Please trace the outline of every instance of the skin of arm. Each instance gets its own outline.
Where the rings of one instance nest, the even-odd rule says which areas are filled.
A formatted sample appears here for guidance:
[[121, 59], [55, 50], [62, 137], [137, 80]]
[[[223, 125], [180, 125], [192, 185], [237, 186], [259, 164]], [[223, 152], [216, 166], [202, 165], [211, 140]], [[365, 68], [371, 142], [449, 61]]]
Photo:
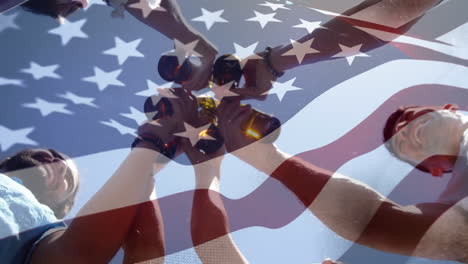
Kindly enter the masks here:
[[160, 207], [154, 187], [154, 181], [152, 178], [147, 184], [149, 193], [147, 201], [138, 205], [137, 211], [132, 224], [122, 247], [124, 251], [124, 258], [123, 263], [142, 263], [149, 260], [154, 264], [164, 263], [165, 250], [164, 229]]
[[[434, 223], [423, 237], [415, 250], [414, 255], [421, 256], [433, 254], [435, 259], [452, 259], [462, 263], [468, 263], [468, 235], [468, 198], [466, 197], [448, 210]], [[433, 242], [437, 240], [437, 244]]]
[[378, 39], [371, 35], [354, 27], [355, 25], [403, 34], [412, 24], [428, 10], [441, 1], [439, 0], [416, 0], [412, 1], [398, 0], [367, 0], [357, 6], [350, 9], [343, 13], [344, 18], [340, 17], [331, 20], [323, 25], [324, 29], [319, 29], [299, 39], [298, 42], [302, 43], [313, 38], [312, 48], [316, 49], [320, 53], [307, 54], [302, 64], [298, 64], [297, 59], [293, 56], [282, 56], [293, 47], [290, 45], [278, 46], [273, 49], [271, 57], [272, 65], [279, 71], [283, 71], [303, 64], [307, 64], [323, 60], [328, 60], [341, 51], [338, 44], [349, 46], [363, 45], [361, 51], [368, 51], [381, 46], [387, 43]]
[[[403, 206], [387, 199], [367, 185], [348, 177], [327, 171], [296, 157], [289, 158], [272, 144], [254, 143], [243, 149], [233, 152], [233, 154], [279, 181], [295, 194], [300, 201], [318, 218], [333, 231], [344, 238], [375, 249], [392, 253], [429, 258], [459, 261], [467, 256], [465, 252], [468, 246], [467, 227], [467, 216], [463, 220], [455, 210], [455, 206], [447, 204], [432, 203]], [[262, 153], [262, 155], [252, 155], [252, 153]], [[258, 158], [264, 155], [269, 158]]]
[[[332, 230], [344, 238], [380, 250], [393, 253], [438, 259], [442, 258], [457, 261], [464, 256], [459, 251], [468, 247], [466, 232], [466, 222], [451, 232], [463, 233], [461, 236], [442, 236], [443, 228], [450, 229], [453, 225], [444, 225], [443, 216], [450, 214], [454, 207], [450, 204], [430, 203], [405, 206], [396, 203], [386, 198], [368, 186], [351, 178], [326, 170], [297, 157], [291, 157], [277, 149], [268, 137], [256, 142], [244, 136], [241, 130], [232, 129], [241, 126], [242, 121], [250, 114], [247, 107], [239, 107], [238, 102], [227, 103], [223, 101], [218, 108], [218, 116], [221, 130], [226, 142], [234, 155], [280, 182], [295, 195], [301, 202], [307, 208]], [[436, 229], [430, 239], [426, 239], [431, 246], [431, 250], [416, 250], [421, 240], [432, 229]]]
[[153, 176], [153, 171], [162, 169], [163, 163], [154, 163], [155, 158], [160, 158], [161, 153], [145, 148], [135, 148], [129, 154], [120, 167], [105, 184], [83, 207], [67, 229], [61, 232], [57, 232], [45, 238], [37, 247], [32, 257], [31, 263], [107, 263], [115, 254], [122, 244], [134, 219], [139, 204], [146, 201], [143, 190], [147, 189], [147, 183]]
[[[38, 246], [32, 256], [32, 263], [108, 263], [127, 238], [125, 259], [130, 262], [138, 258], [154, 256], [158, 257], [164, 253], [164, 243], [158, 244], [163, 239], [161, 215], [156, 200], [149, 207], [146, 203], [153, 188], [153, 176], [171, 160], [165, 156], [154, 150], [152, 143], [142, 140], [132, 150], [117, 170], [97, 193], [84, 205], [65, 232], [57, 232], [45, 238]], [[139, 127], [138, 135], [153, 134], [167, 142], [180, 124], [178, 120], [183, 120], [186, 115], [190, 115], [193, 111], [189, 109], [178, 107], [172, 116], [155, 121], [150, 121]], [[187, 105], [191, 100], [182, 89], [174, 89], [170, 91], [183, 96], [183, 100], [174, 100], [174, 105]], [[130, 227], [145, 228], [150, 228], [147, 233], [136, 241], [134, 230], [129, 233]], [[149, 212], [151, 210], [152, 219], [134, 219], [143, 211]], [[145, 241], [150, 244], [141, 245]], [[157, 222], [154, 228], [150, 227]], [[141, 253], [141, 256], [134, 256]], [[158, 252], [148, 252], [154, 250]]]
[[211, 66], [218, 53], [217, 48], [205, 37], [188, 24], [183, 16], [179, 6], [175, 0], [162, 0], [160, 6], [167, 11], [162, 11], [154, 10], [146, 17], [144, 17], [140, 9], [132, 8], [131, 5], [145, 0], [129, 0], [126, 6], [126, 10], [142, 22], [171, 39], [176, 39], [186, 44], [193, 41], [198, 40], [195, 50], [203, 56], [200, 59], [202, 63], [200, 67], [193, 67], [194, 72], [193, 76], [196, 76], [183, 85], [190, 90], [198, 90], [206, 87], [209, 78], [211, 74]]
[[[303, 65], [327, 60], [338, 59], [333, 57], [342, 51], [340, 45], [351, 47], [361, 45], [360, 52], [366, 52], [384, 45], [405, 32], [428, 10], [441, 1], [439, 0], [416, 0], [412, 1], [400, 0], [367, 0], [346, 11], [342, 15], [331, 20], [324, 24], [319, 28], [297, 40], [300, 44], [312, 40], [311, 48], [316, 49], [315, 53], [306, 54], [301, 64], [293, 54], [283, 55], [293, 49], [292, 44], [279, 45], [273, 48], [270, 57], [270, 63], [277, 72], [282, 72]], [[261, 98], [262, 94], [271, 88], [271, 82], [276, 80], [263, 60], [249, 60], [244, 69], [244, 75], [246, 82], [245, 87], [231, 90], [243, 96]], [[356, 27], [366, 28], [380, 32], [391, 33], [384, 41], [373, 35]]]
[[[194, 248], [202, 263], [210, 264], [225, 263], [248, 263], [230, 235], [230, 230], [228, 218], [222, 195], [220, 193], [221, 164], [224, 157], [225, 151], [224, 146], [213, 153], [206, 154], [195, 147], [186, 139], [182, 140], [183, 149], [192, 164], [194, 169], [196, 186], [193, 192], [193, 199], [191, 219], [191, 235]], [[191, 115], [187, 117], [186, 121], [202, 125], [211, 122], [211, 119], [205, 120], [206, 116]], [[190, 102], [187, 101], [185, 107], [189, 106]], [[196, 109], [192, 111], [198, 113]]]
[[192, 238], [197, 254], [202, 262], [207, 264], [226, 263], [248, 263], [231, 237], [229, 229], [228, 217], [223, 202], [222, 198], [219, 192], [220, 170], [222, 156], [199, 164], [194, 165], [196, 181], [196, 189], [194, 192], [194, 197], [192, 211], [191, 230]]

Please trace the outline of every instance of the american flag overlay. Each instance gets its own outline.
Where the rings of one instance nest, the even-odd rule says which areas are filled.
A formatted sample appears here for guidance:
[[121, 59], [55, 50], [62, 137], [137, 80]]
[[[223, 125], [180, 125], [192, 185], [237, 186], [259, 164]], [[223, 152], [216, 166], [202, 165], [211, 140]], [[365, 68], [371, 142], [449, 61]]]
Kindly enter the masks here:
[[[278, 118], [283, 126], [277, 144], [282, 150], [330, 171], [346, 173], [365, 182], [393, 201], [405, 204], [432, 202], [438, 196], [448, 180], [434, 179], [408, 165], [399, 166], [399, 176], [387, 168], [399, 163], [387, 153], [378, 162], [371, 159], [383, 153], [382, 129], [388, 116], [402, 105], [436, 105], [455, 103], [464, 111], [468, 111], [468, 18], [468, 2], [461, 0], [444, 1], [413, 23], [400, 30], [395, 30], [364, 21], [358, 21], [340, 14], [359, 2], [330, 4], [324, 1], [246, 0], [231, 1], [227, 0], [179, 0], [179, 4], [186, 21], [215, 45], [220, 54], [234, 54], [240, 58], [264, 51], [266, 47], [291, 44], [291, 49], [282, 55], [294, 59], [300, 66], [286, 71], [284, 75], [274, 81], [265, 100], [245, 100], [253, 107]], [[166, 37], [124, 11], [123, 17], [111, 16], [112, 8], [98, 0], [93, 0], [88, 7], [66, 18], [62, 24], [50, 18], [29, 13], [17, 7], [0, 15], [0, 157], [7, 157], [24, 148], [43, 147], [56, 149], [78, 160], [128, 148], [136, 137], [138, 126], [147, 120], [142, 106], [147, 98], [162, 92], [156, 88], [178, 87], [158, 75], [158, 58], [181, 45], [191, 46]], [[230, 229], [250, 263], [320, 263], [329, 256], [347, 263], [453, 263], [448, 261], [434, 261], [387, 253], [329, 236], [338, 236], [314, 219], [314, 225], [323, 230], [316, 234], [312, 228], [301, 230], [301, 223], [313, 214], [305, 214], [304, 199], [272, 178], [249, 171], [252, 180], [237, 184], [235, 176], [228, 176], [220, 186], [232, 184], [221, 191], [224, 206], [229, 216]], [[166, 258], [166, 263], [201, 263], [194, 253], [189, 224], [193, 192], [192, 187], [176, 187], [168, 191], [158, 186], [156, 182], [166, 237], [166, 254], [174, 256]], [[83, 182], [76, 206], [83, 205], [97, 188], [90, 177]], [[191, 162], [183, 155], [176, 159], [178, 168], [167, 168], [173, 175], [189, 173], [184, 166]], [[325, 247], [330, 250], [307, 256], [308, 247]], [[322, 54], [325, 58], [302, 64], [309, 54]], [[278, 230], [278, 234], [265, 235], [265, 241], [256, 238], [263, 235], [258, 229]], [[239, 162], [225, 158], [225, 163], [233, 162], [227, 175], [233, 175]], [[159, 186], [178, 186], [167, 177]], [[303, 36], [317, 33], [313, 40], [298, 42]], [[338, 21], [336, 28], [327, 28], [327, 22], [334, 19]], [[137, 11], [147, 0], [141, 0], [133, 5]], [[284, 235], [293, 224], [296, 230], [290, 235]], [[182, 176], [173, 181], [186, 181]], [[122, 260], [117, 256], [113, 261], [118, 263]], [[210, 92], [208, 87], [198, 93]], [[148, 9], [140, 8], [143, 16]]]

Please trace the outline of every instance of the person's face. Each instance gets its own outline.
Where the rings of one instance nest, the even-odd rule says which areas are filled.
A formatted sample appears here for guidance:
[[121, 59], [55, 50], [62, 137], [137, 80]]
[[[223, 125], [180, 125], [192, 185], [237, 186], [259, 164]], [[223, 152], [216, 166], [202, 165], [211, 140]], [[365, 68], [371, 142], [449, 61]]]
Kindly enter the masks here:
[[[454, 160], [442, 157], [452, 157], [457, 155], [459, 142], [463, 132], [463, 122], [461, 116], [455, 112], [456, 106], [450, 105], [440, 106], [414, 107], [405, 109], [403, 113], [395, 123], [394, 132], [391, 142], [395, 154], [404, 160], [416, 165], [424, 161], [424, 165], [430, 172], [436, 167], [439, 171], [445, 171], [450, 170]], [[434, 156], [434, 158], [429, 159], [427, 158]]]
[[79, 176], [76, 166], [72, 160], [67, 156], [54, 150], [48, 149], [30, 149], [22, 152], [13, 158], [14, 164], [10, 166], [13, 171], [12, 175], [19, 177], [27, 188], [31, 190], [38, 200], [50, 206], [55, 204], [59, 204], [70, 199], [74, 199], [79, 183]]
[[46, 171], [46, 182], [51, 196], [53, 196], [54, 200], [58, 202], [62, 202], [68, 199], [76, 193], [79, 183], [79, 176], [77, 168], [73, 161], [69, 157], [62, 153], [53, 150], [39, 149], [34, 153], [33, 157], [41, 161], [43, 166]]
[[66, 17], [70, 15], [76, 11], [82, 8], [86, 8], [88, 4], [88, 0], [56, 0], [55, 10], [54, 10], [56, 14], [60, 17]]

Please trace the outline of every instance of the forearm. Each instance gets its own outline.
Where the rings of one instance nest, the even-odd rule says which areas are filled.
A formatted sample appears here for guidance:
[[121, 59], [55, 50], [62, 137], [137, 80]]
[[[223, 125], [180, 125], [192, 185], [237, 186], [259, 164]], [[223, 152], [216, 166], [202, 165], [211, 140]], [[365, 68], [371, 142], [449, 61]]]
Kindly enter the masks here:
[[124, 259], [123, 263], [127, 264], [140, 263], [146, 263], [145, 261], [155, 264], [160, 263], [164, 263], [165, 249], [164, 231], [163, 220], [159, 204], [154, 187], [153, 181], [148, 183], [154, 191], [148, 196], [148, 201], [138, 205], [137, 211], [130, 229], [125, 238], [123, 246], [124, 252]]
[[[246, 155], [250, 152], [246, 150], [240, 158], [261, 170], [265, 172], [270, 172], [271, 177], [276, 179], [297, 196], [300, 201], [317, 217], [334, 232], [347, 239], [370, 247], [389, 252], [410, 255], [422, 237], [430, 227], [447, 208], [446, 206], [437, 204], [423, 205], [419, 207], [412, 206], [404, 207], [389, 200], [364, 184], [352, 179], [324, 169], [296, 157], [291, 157], [278, 166], [267, 168], [268, 160], [279, 160], [286, 156], [270, 147], [263, 148], [258, 145], [256, 154]], [[269, 157], [263, 163], [259, 161], [261, 156]], [[270, 153], [262, 152], [269, 149]], [[277, 158], [273, 158], [276, 154]]]
[[230, 235], [228, 217], [219, 190], [219, 166], [206, 166], [210, 161], [203, 164], [195, 165], [196, 185], [196, 189], [194, 193], [194, 197], [192, 210], [191, 229], [192, 239], [196, 252], [203, 263], [248, 263], [242, 254], [235, 244]]
[[[364, 5], [362, 9], [351, 10], [344, 13], [344, 15], [350, 16], [351, 18], [372, 23], [383, 25], [392, 28], [399, 28], [425, 14], [425, 12], [441, 2], [441, 0], [379, 0], [381, 1], [371, 0], [363, 2]], [[371, 3], [365, 7], [366, 2]]]
[[216, 55], [217, 51], [215, 47], [208, 39], [188, 24], [183, 16], [179, 6], [175, 0], [161, 0], [161, 7], [165, 9], [165, 11], [153, 10], [146, 18], [140, 9], [132, 8], [131, 5], [140, 1], [140, 0], [130, 0], [126, 6], [127, 11], [144, 23], [150, 27], [158, 31], [170, 39], [176, 39], [184, 43], [188, 43], [199, 39], [199, 41], [195, 50], [200, 51], [204, 50]]
[[132, 223], [138, 208], [138, 204], [146, 201], [148, 197], [148, 181], [151, 181], [154, 173], [163, 167], [163, 164], [157, 164], [153, 162], [160, 154], [154, 151], [143, 148], [134, 148], [119, 168], [100, 190], [91, 198], [79, 212], [77, 218], [75, 218], [60, 239], [67, 251], [73, 253], [82, 254], [89, 258], [88, 264], [96, 260], [105, 261], [109, 261], [121, 246], [127, 234]]
[[274, 47], [271, 57], [272, 66], [279, 71], [284, 71], [302, 65], [325, 60], [336, 59], [333, 57], [341, 52], [340, 44], [349, 47], [354, 47], [361, 44], [360, 51], [364, 53], [381, 46], [392, 40], [388, 38], [384, 41], [356, 27], [363, 27], [385, 32], [391, 32], [393, 37], [403, 34], [412, 25], [411, 23], [421, 16], [429, 9], [441, 1], [439, 0], [416, 0], [412, 1], [400, 0], [366, 0], [357, 6], [350, 9], [343, 13], [342, 17], [337, 17], [322, 25], [322, 27], [296, 41], [303, 43], [313, 39], [312, 46], [310, 46], [318, 52], [314, 53], [306, 54], [303, 62], [299, 64], [295, 56], [286, 56], [282, 55], [293, 49], [291, 44]]

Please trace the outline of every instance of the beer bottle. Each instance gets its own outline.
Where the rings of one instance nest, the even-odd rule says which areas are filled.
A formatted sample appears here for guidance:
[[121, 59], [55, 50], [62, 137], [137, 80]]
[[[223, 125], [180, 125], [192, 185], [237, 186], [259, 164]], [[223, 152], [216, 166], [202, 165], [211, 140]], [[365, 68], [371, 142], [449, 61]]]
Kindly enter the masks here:
[[[214, 117], [209, 111], [202, 108], [200, 115], [202, 118], [202, 120], [209, 120], [212, 125], [206, 130], [201, 132], [200, 136], [200, 140], [196, 143], [194, 147], [206, 154], [210, 154], [214, 153], [222, 147], [224, 143], [224, 140], [217, 126], [216, 128]], [[144, 111], [149, 121], [150, 120], [156, 120], [171, 116], [175, 113], [172, 105], [168, 98], [159, 98], [156, 96], [148, 98], [145, 102], [144, 107]], [[176, 137], [175, 139], [169, 142], [164, 142], [163, 154], [171, 158], [174, 157], [180, 143], [180, 138]], [[207, 135], [215, 139], [216, 140], [205, 139], [203, 137]], [[159, 100], [155, 105], [154, 100]]]
[[[247, 136], [257, 140], [265, 137], [280, 128], [281, 124], [278, 119], [260, 111], [255, 109], [251, 109], [252, 113], [241, 125], [242, 132]], [[201, 113], [205, 114], [211, 118], [215, 124], [217, 124], [216, 111], [217, 106], [218, 106], [220, 102], [211, 97], [200, 97], [196, 99], [201, 109]], [[273, 141], [277, 139], [278, 133], [275, 137], [271, 139]]]
[[[237, 56], [230, 54], [226, 54], [217, 58], [213, 66], [210, 82], [221, 86], [231, 82], [233, 87], [237, 87], [243, 75], [242, 68], [240, 64], [240, 60]], [[274, 131], [280, 128], [281, 124], [278, 119], [260, 111], [252, 109], [252, 113], [248, 119], [244, 121], [241, 127], [246, 136], [256, 139], [260, 139], [268, 135]], [[159, 62], [158, 68], [160, 76], [167, 81], [173, 81], [178, 83], [182, 83], [190, 79], [194, 61], [187, 58], [181, 66], [179, 64], [176, 56], [163, 55]], [[217, 125], [216, 110], [219, 102], [213, 98], [206, 97], [197, 98], [200, 109], [200, 115], [205, 116], [211, 120], [213, 124]], [[155, 107], [158, 109], [158, 118], [173, 114], [173, 108], [170, 102], [167, 98], [161, 98]], [[279, 134], [271, 140], [275, 140]]]
[[181, 66], [180, 66], [177, 56], [164, 54], [161, 57], [158, 64], [158, 71], [161, 77], [165, 80], [169, 82], [174, 82], [180, 84], [182, 84], [190, 79], [192, 75], [192, 68], [195, 67], [201, 63], [199, 58], [193, 57], [189, 57], [185, 59]]

